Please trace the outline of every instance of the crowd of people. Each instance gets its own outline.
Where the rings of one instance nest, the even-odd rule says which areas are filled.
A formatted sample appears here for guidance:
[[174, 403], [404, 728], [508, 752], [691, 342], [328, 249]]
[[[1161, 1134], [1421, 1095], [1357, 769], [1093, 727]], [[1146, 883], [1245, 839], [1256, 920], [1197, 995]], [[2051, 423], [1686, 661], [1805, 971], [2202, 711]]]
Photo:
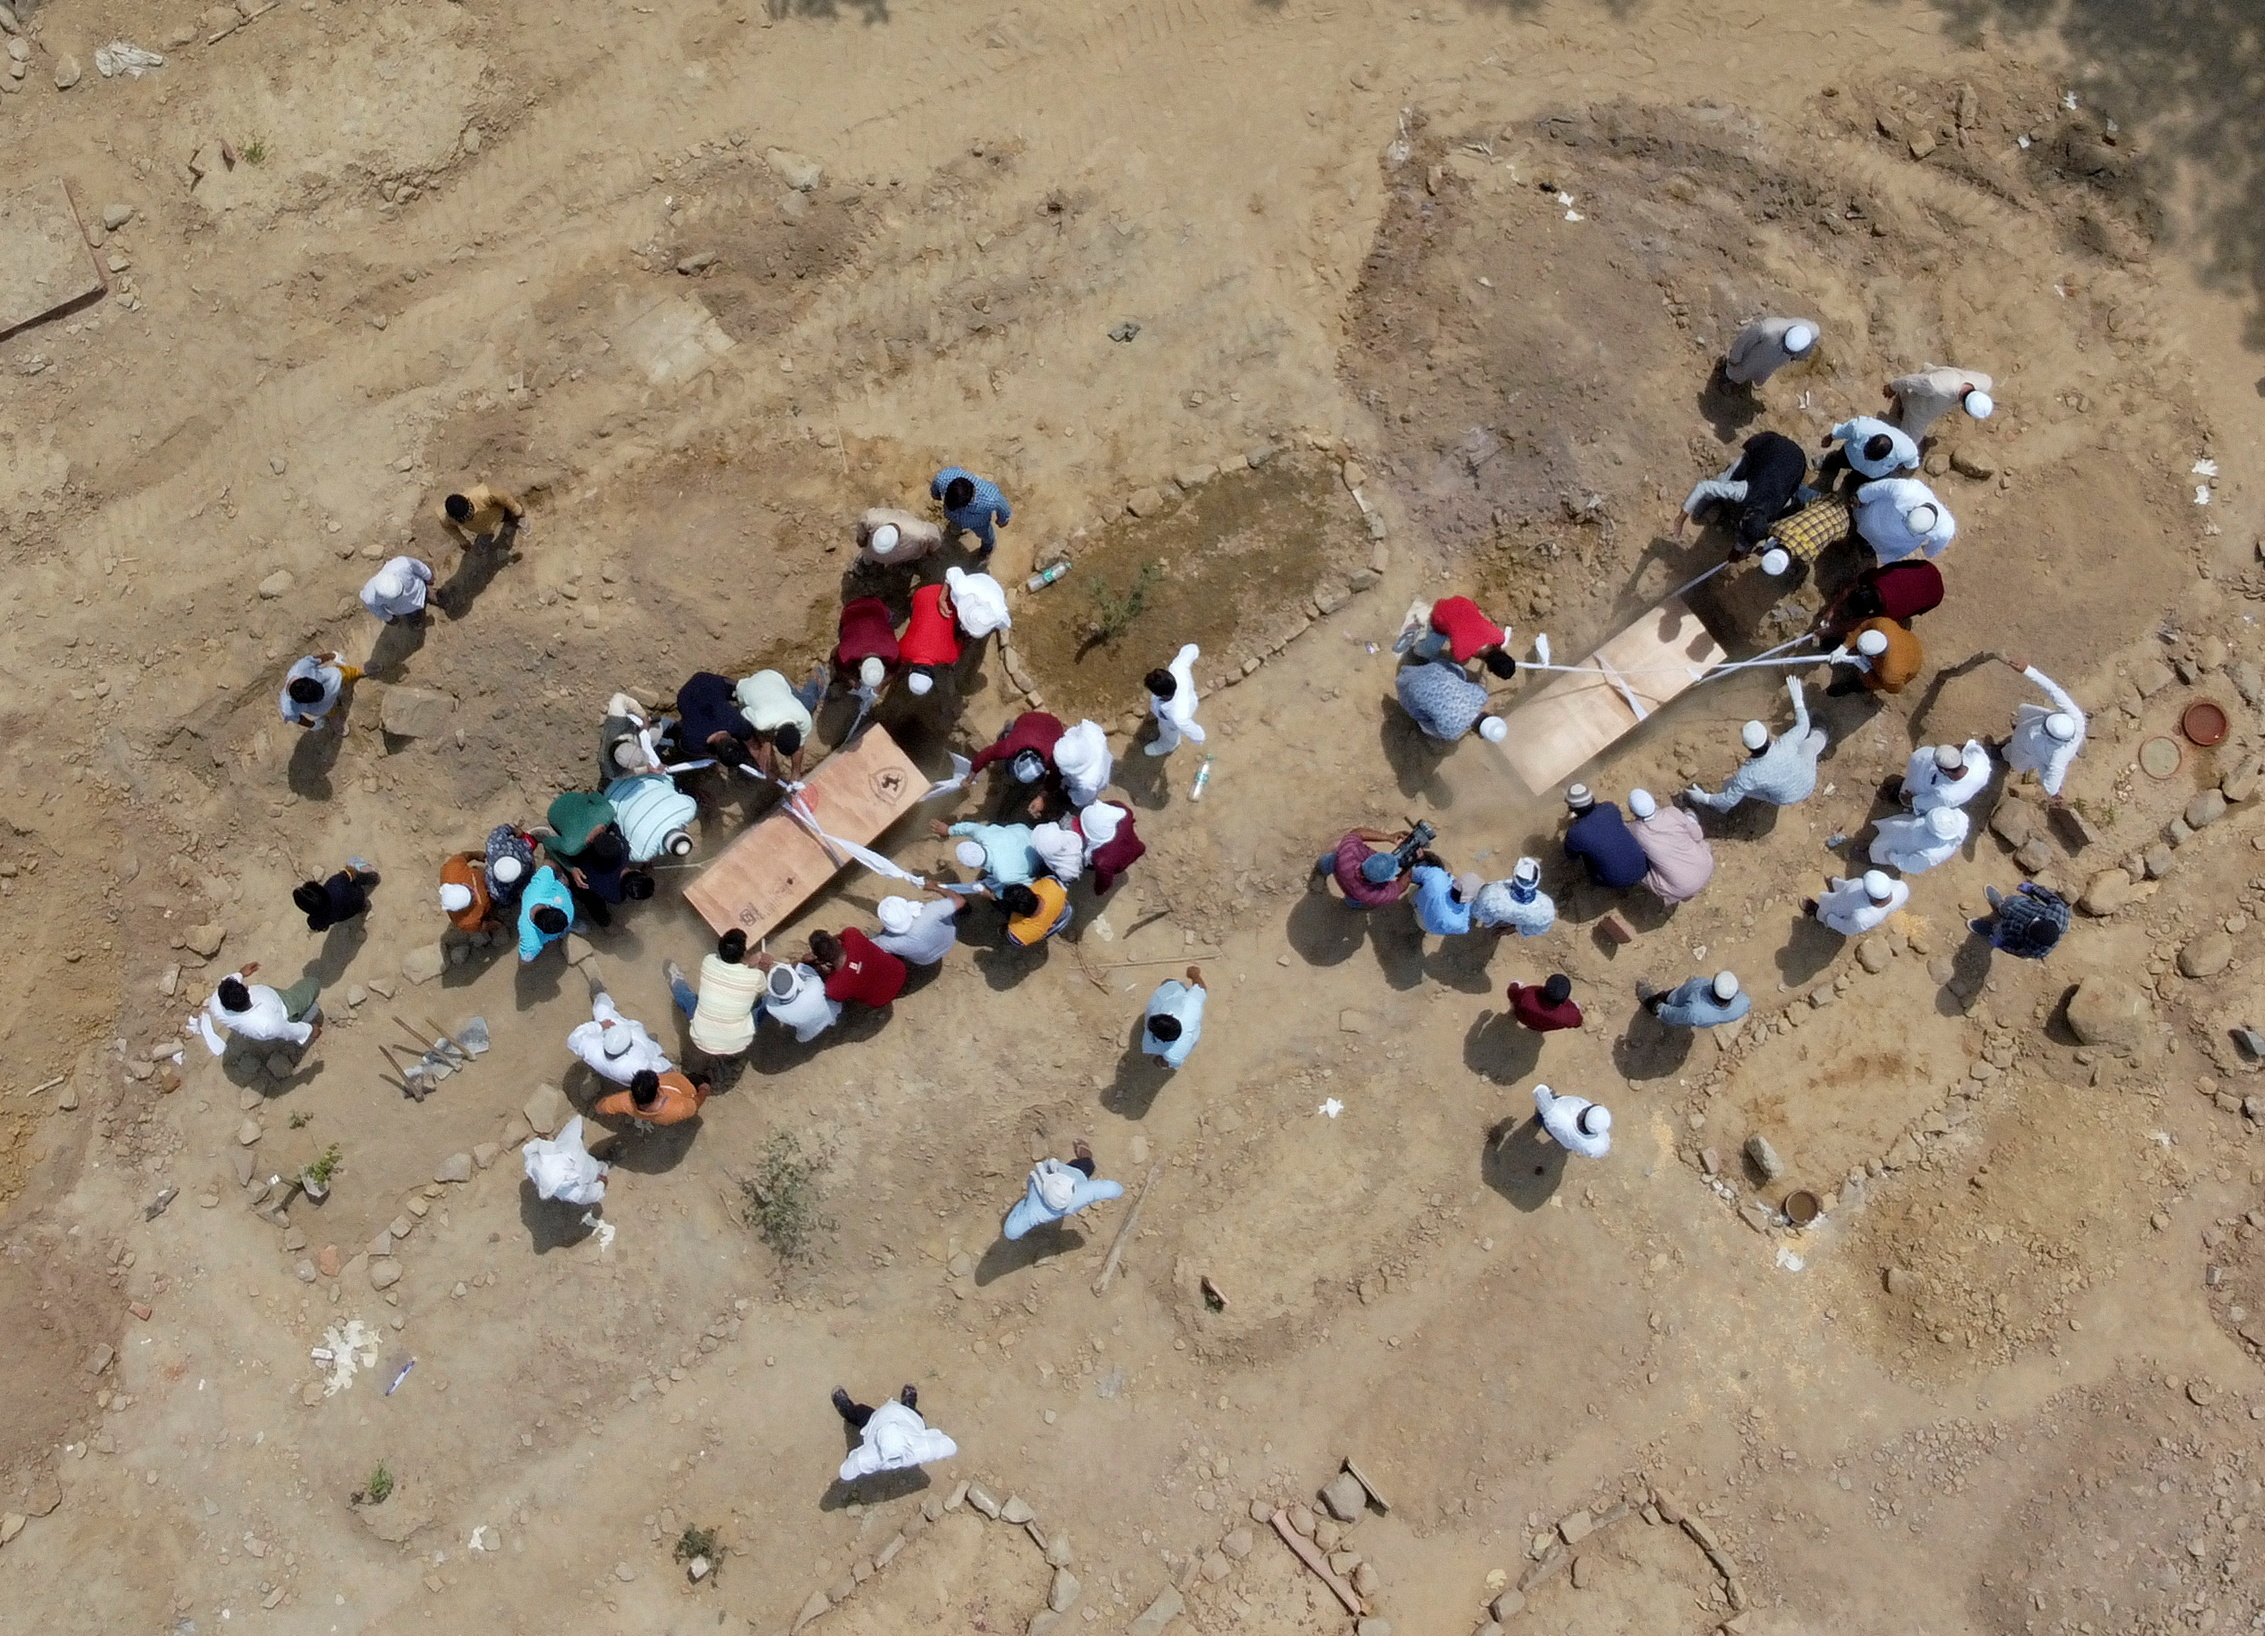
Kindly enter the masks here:
[[[1730, 467], [1694, 485], [1673, 524], [1679, 538], [1693, 521], [1720, 525], [1728, 537], [1727, 564], [1758, 555], [1760, 571], [1792, 587], [1835, 547], [1851, 547], [1860, 566], [1826, 598], [1806, 638], [1822, 651], [1778, 663], [1826, 665], [1837, 673], [1828, 695], [1899, 694], [1926, 670], [1914, 622], [1944, 600], [1939, 558], [1958, 532], [1951, 510], [1918, 475], [1933, 427], [1954, 410], [1980, 422], [1995, 410], [1987, 375], [1935, 365], [1886, 383], [1887, 418], [1856, 414], [1831, 428], [1815, 470], [1800, 442], [1773, 429], [1754, 432]], [[2054, 803], [2086, 734], [2085, 716], [2065, 690], [2031, 665], [1998, 654], [2048, 701], [2023, 703], [1996, 756], [1978, 740], [1916, 749], [1901, 782], [1901, 810], [1875, 823], [1863, 872], [1829, 877], [1803, 910], [1844, 937], [1870, 933], [1911, 899], [1911, 878], [1956, 856], [1970, 835], [1967, 807], [1992, 781], [1999, 758], [2009, 774], [2031, 773]], [[1695, 898], [1712, 880], [1716, 859], [1697, 812], [1727, 813], [1749, 800], [1790, 807], [1811, 797], [1831, 735], [1809, 715], [1801, 679], [1787, 676], [1792, 724], [1775, 734], [1761, 719], [1742, 724], [1743, 759], [1713, 792], [1692, 784], [1675, 807], [1636, 787], [1621, 806], [1574, 782], [1565, 792], [1564, 855], [1595, 886], [1614, 892], [1645, 890], [1667, 907]], [[1529, 937], [1547, 930], [1555, 918], [1538, 859], [1523, 856], [1504, 880], [1455, 873], [1436, 851], [1430, 825], [1408, 832], [1349, 830], [1314, 869], [1354, 910], [1373, 911], [1407, 900], [1422, 931], [1443, 937], [1512, 930]], [[1448, 745], [1474, 729], [1501, 743], [1515, 728], [1489, 707], [1495, 682], [1517, 675], [1511, 632], [1464, 596], [1415, 609], [1397, 644], [1396, 697], [1427, 739]], [[1716, 389], [1749, 394], [1780, 369], [1814, 356], [1823, 332], [1816, 320], [1772, 315], [1746, 325], [1719, 364]], [[2011, 956], [2042, 959], [2069, 924], [2069, 905], [2048, 887], [2026, 880], [2011, 895], [1989, 890], [1990, 912], [1971, 929]], [[1639, 981], [1636, 1000], [1662, 1026], [1697, 1029], [1738, 1022], [1753, 1004], [1734, 971], [1724, 970], [1661, 990]], [[1533, 1091], [1540, 1128], [1569, 1152], [1600, 1158], [1610, 1149], [1610, 1111], [1538, 1083]], [[1581, 1024], [1570, 978], [1559, 972], [1542, 985], [1510, 984], [1511, 1017], [1538, 1033]], [[1546, 638], [1536, 638], [1536, 663], [1550, 666]]]
[[[620, 908], [654, 896], [657, 861], [691, 854], [698, 811], [722, 781], [750, 780], [791, 801], [817, 747], [817, 714], [832, 695], [852, 701], [851, 742], [891, 689], [950, 708], [985, 639], [1012, 624], [1004, 587], [982, 569], [1013, 510], [994, 482], [948, 466], [929, 485], [934, 514], [876, 506], [853, 525], [860, 564], [882, 583], [841, 607], [835, 645], [797, 682], [777, 669], [689, 675], [664, 711], [619, 692], [604, 704], [592, 787], [559, 793], [538, 824], [506, 823], [438, 863], [438, 907], [447, 924], [479, 944], [514, 942], [521, 962], [542, 960], [577, 926], [605, 928]], [[589, 961], [587, 1011], [564, 1044], [609, 1090], [590, 1101], [589, 1117], [639, 1131], [700, 1118], [722, 1075], [769, 1027], [807, 1046], [854, 1008], [888, 1009], [905, 993], [913, 969], [945, 960], [970, 914], [995, 913], [1007, 944], [1037, 946], [1069, 925], [1080, 880], [1103, 898], [1145, 852], [1129, 802], [1109, 799], [1116, 757], [1103, 727], [1031, 709], [1017, 716], [938, 791], [994, 780], [988, 814], [930, 826], [970, 878], [911, 877], [875, 906], [874, 925], [812, 931], [799, 954], [783, 957], [726, 930], [690, 975], [671, 960], [663, 968], [693, 1059], [680, 1066], [659, 1034], [623, 1011]], [[1781, 578], [1815, 571], [1828, 548], [1853, 544], [1863, 564], [1827, 597], [1811, 631], [1838, 694], [1901, 692], [1926, 668], [1914, 622], [1944, 599], [1938, 559], [1958, 531], [1951, 510], [1918, 476], [1931, 427], [1954, 410], [1980, 421], [1993, 412], [1987, 376], [1933, 366], [1887, 383], [1888, 417], [1852, 416], [1832, 428], [1815, 471], [1799, 442], [1771, 429], [1753, 434], [1728, 469], [1695, 485], [1674, 524], [1721, 524], [1729, 553]], [[1619, 805], [1577, 782], [1566, 789], [1565, 864], [1607, 892], [1647, 892], [1668, 908], [1707, 891], [1716, 859], [1700, 814], [1809, 799], [1830, 734], [1810, 718], [1800, 678], [1787, 677], [1791, 725], [1743, 724], [1743, 759], [1713, 792], [1694, 783], [1675, 804], [1634, 787]], [[1898, 812], [1878, 821], [1863, 872], [1828, 878], [1804, 909], [1837, 934], [1866, 934], [1909, 901], [1913, 877], [1953, 856], [1968, 837], [1967, 807], [2004, 767], [2033, 774], [2054, 800], [2085, 736], [2085, 717], [2061, 687], [2032, 667], [2010, 660], [2049, 701], [2023, 704], [2004, 743], [1922, 746], [1909, 759]], [[1315, 878], [1357, 912], [1408, 904], [1425, 934], [1542, 936], [1558, 918], [1541, 859], [1521, 856], [1499, 880], [1449, 866], [1428, 822], [1403, 831], [1352, 828], [1315, 861]], [[1519, 670], [1510, 632], [1466, 596], [1418, 608], [1398, 643], [1395, 695], [1426, 737], [1446, 745], [1474, 730], [1499, 743], [1512, 729], [1490, 700]], [[196, 1023], [215, 1054], [235, 1037], [305, 1047], [322, 1028], [314, 980], [280, 990], [253, 983], [250, 964], [219, 981]], [[953, 1454], [952, 1440], [922, 1422], [910, 1387], [876, 1410], [836, 1390], [835, 1407], [862, 1439], [841, 1468], [843, 1480]], [[1041, 1159], [1001, 1223], [1009, 1240], [1121, 1194], [1080, 1138], [1067, 1159]], [[1636, 1001], [1661, 1027], [1703, 1029], [1738, 1022], [1753, 1006], [1736, 972], [1636, 985]], [[1158, 986], [1140, 1017], [1139, 1050], [1165, 1071], [1182, 1068], [1199, 1041], [1208, 993], [1200, 968]], [[1749, 392], [1820, 345], [1815, 321], [1771, 316], [1745, 327], [1720, 365], [1721, 389]], [[328, 651], [291, 665], [279, 700], [283, 719], [307, 731], [342, 730], [359, 668]], [[544, 1196], [596, 1211], [609, 1167], [584, 1146], [579, 1118], [553, 1138], [526, 1143], [527, 1172]], [[2010, 955], [2042, 957], [2067, 925], [2067, 904], [2026, 880], [1973, 929]], [[1155, 758], [1203, 738], [1191, 643], [1146, 676]], [[445, 498], [440, 520], [468, 553], [509, 553], [527, 515], [516, 497], [485, 486]], [[1611, 1151], [1611, 1111], [1538, 1082], [1532, 1089], [1539, 1129], [1568, 1152], [1600, 1159]], [[405, 555], [388, 560], [361, 590], [362, 605], [381, 623], [424, 619], [434, 569]], [[293, 894], [316, 933], [365, 912], [378, 873], [360, 857]], [[1562, 972], [1508, 986], [1509, 1016], [1536, 1035], [1583, 1025], [1571, 978]], [[934, 572], [964, 537], [975, 549]]]

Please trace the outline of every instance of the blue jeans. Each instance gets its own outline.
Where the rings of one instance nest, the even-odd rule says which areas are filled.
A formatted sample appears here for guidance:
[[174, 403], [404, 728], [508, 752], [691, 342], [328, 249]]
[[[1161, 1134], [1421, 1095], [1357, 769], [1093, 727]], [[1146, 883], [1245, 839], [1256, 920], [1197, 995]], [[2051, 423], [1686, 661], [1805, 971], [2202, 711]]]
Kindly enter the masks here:
[[1412, 658], [1422, 662], [1427, 662], [1450, 655], [1453, 640], [1447, 634], [1436, 631], [1428, 631], [1416, 640], [1411, 650]]
[[829, 678], [826, 668], [822, 667], [801, 686], [792, 690], [796, 700], [806, 710], [814, 710], [825, 694]]
[[992, 518], [986, 517], [980, 521], [971, 523], [955, 521], [955, 527], [976, 535], [981, 542], [982, 551], [987, 554], [993, 550], [996, 544], [994, 524]]
[[689, 1020], [695, 1015], [697, 1000], [696, 993], [690, 984], [679, 977], [670, 981], [671, 992], [676, 1004]]

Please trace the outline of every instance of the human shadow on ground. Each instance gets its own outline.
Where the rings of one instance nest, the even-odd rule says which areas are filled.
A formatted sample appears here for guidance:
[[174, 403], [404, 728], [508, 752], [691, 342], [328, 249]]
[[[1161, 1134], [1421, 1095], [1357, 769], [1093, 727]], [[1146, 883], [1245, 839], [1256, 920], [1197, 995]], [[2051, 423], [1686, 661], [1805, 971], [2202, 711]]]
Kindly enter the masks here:
[[1952, 976], [1937, 990], [1936, 1013], [1945, 1017], [1966, 1015], [1977, 1001], [1990, 974], [1995, 950], [1986, 937], [1973, 932], [1970, 925], [1962, 922], [1957, 929], [1964, 935], [1951, 955]]
[[[863, 1507], [877, 1506], [924, 1491], [933, 1485], [922, 1467], [910, 1467], [870, 1475], [849, 1483], [837, 1478], [830, 1483], [819, 1501], [820, 1511], [839, 1511], [853, 1504]], [[860, 1440], [852, 1429], [848, 1446], [854, 1448]]]
[[1463, 1056], [1465, 1067], [1472, 1073], [1504, 1087], [1524, 1084], [1534, 1076], [1542, 1050], [1544, 1037], [1518, 1023], [1511, 1014], [1488, 1009], [1481, 1010], [1465, 1033]]
[[[662, 1175], [673, 1171], [686, 1157], [699, 1134], [704, 1120], [695, 1118], [641, 1132], [626, 1120], [598, 1127], [610, 1134], [610, 1146], [604, 1157], [617, 1169], [635, 1175]], [[592, 1137], [592, 1145], [602, 1138]]]
[[595, 1229], [581, 1219], [587, 1212], [585, 1207], [541, 1198], [533, 1181], [523, 1177], [520, 1186], [520, 1218], [528, 1234], [530, 1246], [535, 1254], [542, 1255], [558, 1249], [570, 1248], [591, 1236]]
[[1418, 938], [1418, 952], [1423, 975], [1433, 982], [1462, 993], [1487, 995], [1493, 988], [1487, 968], [1500, 939], [1490, 931], [1475, 930], [1470, 933], [1444, 937], [1427, 955], [1423, 949], [1424, 938]]
[[1568, 1151], [1546, 1135], [1537, 1114], [1513, 1115], [1497, 1123], [1487, 1134], [1480, 1162], [1482, 1180], [1522, 1213], [1531, 1213], [1545, 1207], [1562, 1182]]
[[1379, 741], [1384, 758], [1393, 771], [1400, 793], [1411, 800], [1421, 799], [1436, 811], [1445, 812], [1454, 805], [1454, 791], [1441, 776], [1441, 766], [1454, 747], [1429, 739], [1392, 694], [1379, 697]]
[[1146, 1117], [1156, 1099], [1179, 1072], [1162, 1066], [1140, 1049], [1147, 1025], [1144, 1012], [1132, 1019], [1128, 1029], [1128, 1040], [1111, 1083], [1101, 1091], [1099, 1101], [1104, 1109], [1124, 1119], [1137, 1121]]
[[1782, 981], [1794, 987], [1808, 981], [1829, 966], [1849, 940], [1809, 914], [1798, 914], [1791, 925], [1786, 943], [1780, 948], [1775, 957]]
[[1761, 416], [1764, 407], [1757, 392], [1753, 388], [1731, 382], [1726, 375], [1722, 361], [1718, 359], [1712, 371], [1695, 396], [1695, 406], [1713, 429], [1719, 440], [1727, 446], [1739, 443], [1746, 428]]
[[426, 639], [429, 617], [393, 620], [381, 626], [363, 668], [366, 673], [391, 682], [403, 678], [407, 661], [421, 649]]
[[474, 603], [505, 565], [516, 558], [513, 543], [517, 530], [507, 525], [503, 533], [487, 545], [464, 546], [448, 581], [433, 586], [428, 599], [429, 603], [439, 607], [454, 621], [468, 616]]
[[1324, 967], [1340, 965], [1357, 953], [1367, 935], [1367, 922], [1377, 911], [1362, 910], [1345, 902], [1317, 876], [1309, 879], [1308, 888], [1292, 908], [1286, 922], [1285, 937], [1293, 951], [1309, 965]]
[[1638, 1003], [1624, 1033], [1612, 1043], [1613, 1064], [1623, 1078], [1633, 1081], [1665, 1078], [1681, 1070], [1689, 1058], [1698, 1030], [1664, 1024], [1647, 1008]]
[[1060, 1221], [1035, 1227], [1018, 1240], [1009, 1240], [1002, 1233], [987, 1249], [977, 1265], [973, 1278], [976, 1287], [984, 1287], [1009, 1274], [1082, 1248], [1089, 1242], [1082, 1232], [1070, 1225], [1070, 1217]]
[[331, 774], [342, 746], [342, 736], [325, 723], [311, 729], [291, 729], [299, 734], [287, 764], [287, 786], [293, 793], [310, 802], [328, 801], [333, 793]]

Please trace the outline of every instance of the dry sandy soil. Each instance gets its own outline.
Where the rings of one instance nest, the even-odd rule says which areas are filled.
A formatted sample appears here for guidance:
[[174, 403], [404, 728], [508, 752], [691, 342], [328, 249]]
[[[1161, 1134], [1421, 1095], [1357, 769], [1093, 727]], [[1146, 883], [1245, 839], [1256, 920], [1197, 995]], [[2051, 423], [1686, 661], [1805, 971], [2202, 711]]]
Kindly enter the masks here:
[[[2265, 823], [2254, 793], [2172, 850], [2171, 821], [2258, 750], [2259, 188], [2255, 22], [2239, 5], [1335, 3], [1117, 0], [1085, 7], [677, 0], [625, 7], [57, 0], [22, 17], [25, 74], [0, 89], [8, 188], [64, 178], [102, 243], [107, 297], [0, 341], [0, 718], [6, 725], [0, 1107], [0, 1632], [764, 1631], [853, 1586], [816, 1630], [1023, 1632], [1050, 1586], [1035, 1543], [964, 1508], [916, 1522], [968, 1480], [1025, 1498], [1083, 1588], [1059, 1628], [1119, 1632], [1170, 1589], [1188, 1630], [1334, 1631], [1353, 1622], [1250, 1510], [1307, 1500], [1350, 1453], [1393, 1504], [1348, 1531], [1394, 1629], [1458, 1636], [1535, 1571], [1511, 1631], [2225, 1631], [2265, 1627], [2265, 1143], [2231, 1026], [2256, 1020]], [[846, 520], [958, 460], [997, 475], [1015, 501], [1002, 576], [1069, 555], [1070, 577], [1017, 603], [1017, 650], [883, 716], [928, 767], [993, 734], [1029, 696], [1129, 729], [1143, 669], [1199, 638], [1214, 776], [1192, 804], [1193, 754], [1121, 763], [1151, 854], [1064, 939], [1025, 954], [983, 934], [895, 1007], [797, 1049], [769, 1042], [697, 1126], [621, 1142], [606, 1246], [524, 1188], [515, 1153], [443, 1184], [440, 1162], [506, 1140], [539, 1084], [590, 1097], [562, 1042], [583, 1009], [578, 972], [475, 948], [423, 986], [437, 860], [584, 779], [605, 695], [815, 655], [851, 587]], [[1895, 700], [1818, 700], [1834, 744], [1811, 802], [1721, 819], [1711, 889], [1615, 946], [1554, 852], [1557, 814], [1476, 741], [1438, 756], [1390, 705], [1390, 640], [1409, 601], [1459, 589], [1580, 653], [1720, 550], [1666, 533], [1676, 499], [1756, 424], [1815, 441], [1902, 368], [1945, 358], [1995, 373], [2002, 410], [1929, 457], [1961, 524], [1922, 682]], [[2020, 787], [1861, 952], [1801, 918], [1915, 743], [2001, 730], [2023, 687], [1984, 651], [2024, 655], [2077, 691], [2095, 731], [2069, 790], [2094, 837], [2075, 854]], [[1537, 943], [1438, 942], [1310, 891], [1309, 860], [1342, 829], [1425, 814], [1462, 865], [1546, 857], [1562, 919]], [[215, 975], [240, 960], [324, 977], [331, 1028], [305, 1059], [171, 1054]], [[1784, 715], [1770, 679], [1698, 690], [1591, 770], [1608, 793], [1723, 777], [1747, 714]], [[1090, 1291], [1125, 1204], [1010, 1247], [997, 1228], [1031, 1158], [1080, 1134], [1146, 1202], [1114, 1287]], [[1986, 960], [1960, 927], [2028, 864], [2074, 893], [2125, 863], [2137, 878], [2041, 966]], [[873, 1399], [908, 1380], [963, 1452], [915, 1480], [843, 1489], [832, 1385]], [[674, 1030], [659, 964], [705, 942], [671, 889], [588, 954], [633, 1015]], [[743, 1219], [741, 1184], [780, 1133], [824, 1159], [810, 1259], [783, 1263]], [[1765, 308], [1820, 317], [1823, 352], [1741, 404], [1705, 385], [1736, 325]], [[1758, 997], [1741, 1031], [1669, 1038], [1634, 1010], [1631, 986], [1727, 964]], [[290, 658], [333, 645], [371, 662], [342, 740], [290, 733], [272, 702]], [[519, 554], [490, 577], [462, 570], [433, 505], [477, 477], [529, 494]], [[497, 1049], [421, 1104], [387, 1084], [375, 1043], [481, 1013]], [[1216, 995], [1201, 1049], [1167, 1082], [1134, 1049], [1144, 994], [1191, 958]], [[427, 631], [378, 650], [353, 590], [402, 549], [450, 582]], [[387, 875], [365, 925], [311, 940], [287, 889], [359, 851]], [[1616, 1109], [1611, 1158], [1567, 1165], [1531, 1139], [1537, 1076]], [[1701, 606], [1732, 647], [1775, 641], [1816, 601], [1724, 575]], [[1502, 984], [1571, 972], [1590, 1022], [1543, 1044], [1504, 1020]], [[2135, 759], [2199, 695], [2227, 708], [2234, 736], [2158, 782]], [[260, 1209], [267, 1182], [335, 1141], [345, 1162], [329, 1200]], [[2066, 1013], [2080, 979], [2123, 986], [2127, 1030], [2086, 1046]], [[380, 731], [395, 685], [455, 701], [437, 736]], [[351, 1321], [370, 1362], [333, 1392], [309, 1352]], [[801, 924], [870, 924], [874, 881], [848, 877]], [[93, 49], [123, 38], [167, 53], [142, 79], [98, 75]], [[688, 1526], [716, 1531], [721, 1568], [695, 1585], [671, 1551]], [[1109, 643], [1085, 627], [1148, 570], [1147, 608]], [[1804, 1234], [1766, 1219], [1796, 1184], [1829, 1205]], [[375, 1289], [366, 1247], [398, 1221], [398, 1284]], [[753, 807], [719, 789], [701, 823], [713, 849]], [[1759, 1133], [1789, 1169], [1767, 1188], [1740, 1161]]]

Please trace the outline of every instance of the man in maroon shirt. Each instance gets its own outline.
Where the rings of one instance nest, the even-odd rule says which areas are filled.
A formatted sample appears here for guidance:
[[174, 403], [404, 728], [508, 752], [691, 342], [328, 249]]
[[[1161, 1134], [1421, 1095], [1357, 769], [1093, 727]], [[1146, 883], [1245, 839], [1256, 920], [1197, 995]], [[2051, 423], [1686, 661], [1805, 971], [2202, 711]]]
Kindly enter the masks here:
[[811, 963], [824, 975], [826, 997], [839, 1002], [853, 1002], [876, 1009], [891, 1005], [905, 987], [909, 970], [903, 960], [877, 946], [863, 930], [848, 928], [837, 936], [821, 931], [812, 933], [810, 940]]
[[[846, 682], [865, 681], [874, 687], [899, 665], [901, 654], [894, 620], [885, 602], [876, 597], [860, 597], [845, 603], [839, 619], [837, 648], [832, 656], [837, 675]], [[882, 678], [868, 679], [862, 675], [865, 660], [877, 660], [882, 668]]]
[[1317, 861], [1315, 873], [1333, 879], [1349, 905], [1362, 909], [1373, 909], [1396, 903], [1406, 896], [1411, 882], [1392, 851], [1408, 838], [1408, 832], [1394, 833], [1357, 829], [1348, 832], [1331, 851]]
[[1042, 759], [1048, 772], [1053, 771], [1053, 750], [1066, 729], [1064, 724], [1053, 714], [1029, 710], [1017, 717], [994, 743], [977, 752], [970, 760], [969, 775], [971, 779], [996, 761], [1011, 761], [1023, 751], [1032, 751]]
[[1911, 620], [1938, 607], [1946, 594], [1941, 573], [1934, 561], [1912, 558], [1870, 568], [1841, 591], [1820, 614], [1814, 629], [1821, 640], [1837, 645], [1851, 629], [1867, 620], [1885, 617], [1909, 627]]
[[1117, 880], [1148, 850], [1135, 831], [1134, 818], [1129, 808], [1116, 803], [1096, 801], [1075, 815], [1070, 821], [1086, 842], [1086, 861], [1093, 874], [1093, 889], [1097, 897], [1107, 895]]
[[1507, 994], [1515, 1020], [1536, 1033], [1579, 1027], [1584, 1019], [1580, 1007], [1570, 998], [1571, 982], [1564, 974], [1553, 974], [1543, 985], [1533, 986], [1514, 981], [1509, 984]]

